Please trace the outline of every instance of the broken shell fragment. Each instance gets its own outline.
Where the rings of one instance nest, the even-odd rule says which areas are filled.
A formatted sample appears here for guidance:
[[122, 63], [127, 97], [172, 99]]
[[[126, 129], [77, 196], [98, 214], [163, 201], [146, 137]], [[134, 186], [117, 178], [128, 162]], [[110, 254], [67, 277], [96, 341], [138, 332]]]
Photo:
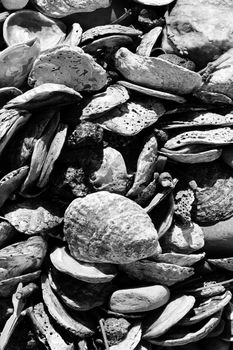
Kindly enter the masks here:
[[150, 30], [148, 33], [144, 34], [140, 43], [136, 50], [136, 53], [139, 55], [144, 56], [148, 56], [148, 58], [151, 54], [152, 49], [161, 33], [163, 29], [163, 28], [158, 26]]
[[4, 23], [3, 28], [3, 33], [4, 39], [9, 47], [10, 46], [15, 44], [24, 43], [37, 37], [40, 41], [40, 45], [41, 51], [54, 47], [60, 43], [65, 38], [66, 34], [66, 26], [62, 22], [53, 20], [45, 16], [39, 12], [31, 10], [21, 10], [23, 11], [18, 11], [11, 14]]
[[62, 44], [65, 45], [74, 46], [78, 46], [80, 44], [82, 36], [83, 31], [82, 28], [79, 23], [74, 23], [73, 22], [72, 27], [69, 33], [63, 41]]
[[40, 45], [38, 39], [35, 38], [26, 42], [13, 45], [0, 52], [0, 63], [1, 67], [0, 78], [0, 87], [4, 87], [8, 86], [19, 87], [23, 84], [27, 77], [32, 67], [33, 63], [39, 54], [40, 52]]
[[201, 76], [197, 73], [159, 58], [155, 57], [146, 57], [140, 56], [131, 52], [126, 48], [122, 47], [115, 53], [115, 65], [117, 70], [129, 81], [149, 88], [156, 89], [175, 94], [187, 94], [191, 93], [199, 87], [201, 86], [202, 82]]
[[28, 84], [33, 88], [45, 83], [54, 83], [63, 84], [77, 91], [97, 91], [103, 88], [107, 83], [107, 74], [104, 68], [97, 63], [91, 55], [87, 54], [79, 47], [71, 47], [67, 45], [62, 46], [58, 46], [55, 48], [49, 49], [41, 53], [39, 57], [35, 60], [28, 78]]
[[85, 52], [94, 56], [102, 50], [104, 52], [105, 56], [105, 60], [111, 60], [111, 58], [120, 47], [132, 47], [134, 43], [133, 39], [129, 36], [125, 35], [111, 35], [113, 36], [102, 37], [104, 38], [97, 39], [92, 42], [82, 46], [82, 48]]
[[43, 298], [44, 302], [47, 307], [49, 313], [54, 320], [62, 327], [67, 331], [73, 335], [82, 338], [89, 337], [93, 335], [94, 331], [80, 319], [78, 321], [78, 317], [75, 319], [72, 318], [65, 309], [60, 302], [52, 290], [50, 286], [48, 277], [42, 274], [41, 281]]
[[193, 265], [204, 258], [205, 257], [205, 253], [193, 254], [185, 254], [172, 252], [170, 253], [164, 253], [157, 256], [154, 260], [158, 262], [162, 262], [166, 263], [173, 264], [181, 266], [185, 266], [188, 267]]
[[35, 280], [40, 277], [41, 272], [40, 270], [38, 271], [29, 273], [19, 276], [14, 277], [4, 280], [0, 281], [0, 296], [1, 298], [5, 298], [11, 296], [16, 290], [19, 283], [22, 282], [23, 284], [34, 281]]
[[[150, 218], [139, 205], [121, 195], [104, 191], [89, 194], [83, 198], [78, 198], [73, 201], [66, 210], [64, 218], [64, 232], [69, 248], [71, 255], [78, 260], [89, 262], [127, 263], [155, 254], [159, 248], [156, 229], [154, 227]], [[90, 223], [86, 218], [92, 216], [92, 220]]]
[[202, 151], [195, 153], [180, 153], [175, 150], [174, 151], [166, 149], [167, 148], [162, 148], [159, 153], [164, 156], [168, 157], [168, 158], [181, 163], [191, 164], [202, 163], [208, 163], [213, 161], [216, 160], [221, 157], [223, 150], [218, 148], [210, 149], [211, 150]]
[[145, 339], [156, 338], [162, 335], [168, 331], [171, 327], [175, 325], [192, 309], [194, 305], [196, 300], [193, 296], [182, 295], [175, 298], [169, 301], [167, 305], [161, 309], [157, 310], [152, 313], [145, 319], [145, 323], [143, 333], [143, 338]]
[[90, 12], [97, 10], [95, 9], [105, 8], [109, 7], [111, 5], [111, 1], [109, 0], [101, 0], [95, 1], [97, 0], [74, 1], [70, 0], [66, 1], [64, 0], [60, 0], [55, 2], [52, 0], [33, 0], [32, 2], [39, 11], [50, 17], [58, 18], [62, 18], [75, 13]]
[[141, 328], [141, 324], [142, 323], [138, 322], [134, 324], [133, 325], [129, 330], [125, 338], [117, 344], [109, 347], [109, 350], [126, 350], [124, 349], [131, 350], [138, 349], [137, 346], [139, 343], [141, 339], [142, 330]]
[[111, 296], [109, 303], [110, 309], [113, 311], [123, 313], [131, 313], [149, 311], [159, 308], [168, 302], [170, 296], [170, 292], [168, 288], [164, 286], [160, 285], [153, 285], [151, 286], [134, 288], [130, 289], [124, 289], [115, 291]]
[[15, 227], [17, 231], [29, 235], [33, 235], [41, 233], [50, 231], [55, 228], [62, 223], [63, 219], [63, 213], [62, 209], [44, 200], [28, 199], [27, 201], [13, 204], [8, 206], [5, 206], [3, 212], [6, 219]]
[[49, 273], [49, 279], [50, 285], [60, 299], [70, 308], [77, 311], [86, 311], [102, 305], [108, 300], [113, 289], [113, 285], [109, 282], [99, 283], [89, 283], [81, 281], [58, 271], [53, 268]]
[[99, 124], [103, 128], [115, 133], [125, 136], [133, 136], [155, 123], [165, 112], [164, 106], [156, 99], [151, 98], [146, 100], [142, 98], [137, 98], [121, 105], [116, 107], [107, 113], [97, 119], [93, 121]]
[[127, 89], [124, 87], [118, 84], [114, 84], [105, 89], [107, 90], [103, 92], [92, 96], [91, 100], [89, 101], [87, 105], [83, 108], [81, 117], [79, 118], [82, 120], [88, 120], [90, 121], [98, 117], [111, 110], [119, 105], [121, 105], [128, 101], [130, 97]]
[[4, 108], [8, 109], [13, 108], [18, 108], [22, 109], [33, 110], [45, 107], [52, 105], [60, 106], [73, 103], [78, 102], [82, 99], [81, 95], [73, 89], [66, 86], [62, 84], [52, 83], [46, 83], [34, 88], [27, 91], [21, 95], [14, 98], [7, 103]]
[[128, 276], [132, 279], [145, 282], [159, 283], [166, 286], [170, 286], [176, 283], [184, 280], [190, 277], [194, 274], [194, 268], [188, 267], [182, 267], [174, 264], [166, 263], [162, 263], [144, 259], [140, 261], [136, 261], [132, 263], [124, 264], [119, 265], [120, 270], [124, 272]]
[[98, 264], [91, 263], [87, 263], [79, 261], [75, 259], [70, 255], [65, 247], [60, 248], [56, 247], [50, 255], [50, 259], [52, 263], [56, 269], [77, 279], [85, 282], [92, 283], [102, 283], [109, 282], [117, 275], [117, 271], [114, 265], [110, 264], [106, 264], [96, 263]]

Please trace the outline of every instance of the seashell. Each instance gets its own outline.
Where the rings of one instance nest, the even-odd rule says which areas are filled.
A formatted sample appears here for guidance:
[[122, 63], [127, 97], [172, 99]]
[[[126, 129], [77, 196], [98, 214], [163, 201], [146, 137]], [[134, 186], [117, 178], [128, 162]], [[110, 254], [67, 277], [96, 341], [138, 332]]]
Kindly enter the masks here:
[[170, 139], [165, 143], [164, 147], [168, 149], [174, 149], [183, 146], [193, 144], [203, 144], [217, 146], [227, 145], [233, 143], [233, 131], [230, 127], [226, 127], [224, 128], [217, 128], [209, 130], [202, 131], [198, 130], [189, 131], [181, 133], [174, 137]]
[[0, 248], [8, 244], [14, 239], [16, 235], [18, 235], [17, 231], [14, 228], [9, 222], [5, 220], [1, 220], [0, 223]]
[[155, 44], [157, 41], [163, 29], [163, 28], [159, 26], [152, 29], [147, 33], [142, 36], [142, 39], [139, 45], [136, 50], [136, 54], [140, 55], [141, 56], [148, 56], [148, 58], [151, 54], [152, 49]]
[[137, 162], [137, 168], [134, 180], [133, 185], [127, 193], [127, 197], [131, 197], [132, 198], [137, 195], [140, 191], [142, 187], [148, 185], [148, 184], [154, 173], [155, 169], [155, 162], [157, 158], [158, 146], [156, 137], [152, 134], [147, 137], [147, 138], [139, 155]]
[[123, 195], [126, 193], [128, 186], [130, 182], [130, 177], [127, 173], [125, 162], [120, 152], [111, 147], [107, 147], [103, 149], [103, 160], [98, 169], [94, 172], [90, 174], [89, 180], [93, 187], [97, 191], [106, 191], [115, 193]]
[[103, 328], [105, 331], [109, 346], [116, 345], [124, 339], [129, 331], [132, 325], [123, 317], [119, 317], [119, 318], [112, 316], [107, 316], [108, 318], [103, 320]]
[[12, 194], [19, 188], [25, 179], [27, 175], [29, 168], [28, 166], [24, 166], [20, 168], [15, 170], [14, 170], [6, 175], [1, 179], [0, 180], [0, 208], [10, 196]]
[[80, 120], [89, 120], [89, 121], [99, 117], [100, 116], [118, 106], [123, 104], [128, 101], [130, 97], [127, 89], [124, 87], [118, 84], [114, 84], [107, 87], [106, 91], [103, 92], [92, 96], [92, 97], [86, 106], [83, 108]]
[[[159, 248], [157, 238], [157, 233], [149, 217], [140, 206], [129, 199], [117, 194], [110, 193], [106, 191], [101, 191], [87, 195], [85, 198], [78, 198], [73, 201], [66, 210], [64, 220], [64, 234], [69, 246], [70, 253], [75, 259], [88, 262], [94, 262], [127, 263], [155, 254]], [[90, 216], [92, 216], [91, 227], [85, 218]]]
[[31, 116], [32, 115], [28, 112], [23, 110], [22, 111], [15, 109], [8, 110], [4, 109], [1, 109], [0, 112], [0, 154], [1, 154], [9, 141], [16, 132], [19, 129], [28, 121]]
[[42, 237], [38, 236], [34, 236], [25, 241], [15, 243], [0, 250], [0, 281], [19, 276], [30, 272], [37, 271], [41, 266], [45, 257], [47, 250], [47, 243]]
[[187, 153], [183, 154], [176, 151], [169, 150], [165, 148], [162, 148], [159, 153], [164, 156], [175, 161], [182, 163], [190, 164], [203, 163], [207, 163], [212, 162], [217, 159], [221, 157], [223, 150], [218, 148], [214, 148], [209, 150], [204, 151], [195, 153]]
[[[146, 204], [150, 201], [152, 200], [152, 199], [156, 194], [158, 182], [159, 173], [154, 173], [152, 181], [150, 181], [148, 185], [141, 187], [138, 191], [136, 197], [133, 198], [134, 201], [143, 207]], [[128, 196], [127, 193], [126, 196]]]
[[110, 346], [109, 349], [110, 350], [126, 350], [124, 349], [132, 350], [136, 349], [140, 341], [142, 332], [141, 327], [141, 323], [139, 322], [137, 323], [135, 323], [129, 331], [124, 339], [119, 343], [115, 345]]
[[55, 268], [61, 272], [67, 274], [76, 279], [89, 283], [102, 283], [109, 282], [117, 275], [117, 271], [114, 265], [110, 264], [106, 264], [96, 263], [98, 264], [91, 263], [87, 263], [75, 260], [67, 251], [65, 247], [60, 248], [56, 247], [50, 255], [50, 259]]
[[29, 235], [33, 235], [46, 232], [51, 231], [57, 227], [63, 220], [62, 209], [53, 204], [52, 206], [48, 201], [34, 199], [27, 199], [26, 201], [6, 206], [2, 209], [4, 216], [11, 224], [18, 231], [25, 234]]
[[68, 332], [72, 335], [82, 338], [93, 336], [94, 332], [87, 324], [77, 317], [74, 319], [69, 315], [55, 295], [52, 290], [49, 283], [48, 277], [42, 275], [41, 279], [42, 291], [43, 299], [46, 306], [51, 317], [62, 327]]
[[168, 231], [171, 226], [173, 221], [174, 209], [174, 197], [172, 193], [171, 193], [165, 198], [164, 198], [162, 202], [157, 206], [156, 207], [155, 211], [150, 212], [150, 216], [158, 233], [158, 237], [160, 238]]
[[175, 0], [133, 0], [134, 2], [147, 6], [164, 6], [169, 4], [173, 2]]
[[184, 253], [188, 254], [198, 250], [204, 247], [204, 235], [202, 229], [198, 224], [194, 223], [190, 223], [190, 225], [186, 225], [184, 226], [175, 224], [168, 230], [163, 238], [163, 247], [167, 252], [172, 251], [179, 253]]
[[196, 300], [193, 296], [182, 295], [177, 297], [170, 300], [166, 306], [160, 309], [155, 311], [145, 318], [145, 322], [143, 332], [143, 339], [151, 339], [156, 338], [162, 335], [168, 331], [171, 327], [175, 325], [192, 309], [194, 305]]
[[167, 303], [170, 297], [170, 292], [168, 288], [164, 286], [156, 285], [141, 287], [135, 288], [116, 290], [111, 296], [109, 302], [110, 309], [113, 311], [123, 313], [129, 313], [150, 311], [159, 308]]
[[22, 91], [15, 87], [2, 87], [4, 88], [0, 88], [0, 108], [1, 108], [9, 101], [15, 97], [16, 97], [22, 94]]
[[[187, 58], [178, 56], [178, 55], [171, 53], [166, 53], [162, 52], [164, 53], [158, 55], [159, 57], [172, 63], [179, 65], [192, 71], [196, 71], [196, 67], [195, 63]], [[163, 51], [161, 48], [159, 49]]]
[[231, 271], [233, 271], [233, 258], [229, 257], [227, 258], [211, 259], [207, 259], [208, 263], [209, 263], [219, 268], [221, 268]]
[[37, 185], [40, 189], [41, 188], [45, 187], [48, 183], [50, 178], [50, 175], [54, 167], [54, 164], [58, 158], [64, 145], [67, 133], [68, 126], [65, 124], [60, 123], [56, 131], [56, 134], [52, 141], [43, 165]]
[[53, 20], [45, 16], [39, 12], [31, 10], [23, 10], [12, 13], [3, 24], [3, 35], [4, 39], [8, 46], [26, 42], [35, 38], [39, 38], [41, 51], [54, 47], [64, 40], [66, 35], [66, 26], [62, 22]]
[[140, 56], [131, 52], [126, 48], [122, 47], [115, 53], [115, 68], [129, 81], [149, 88], [156, 89], [175, 94], [189, 94], [201, 86], [201, 76], [197, 73], [159, 58], [155, 57], [146, 57]]
[[60, 106], [73, 103], [78, 102], [82, 99], [81, 95], [73, 89], [61, 84], [46, 83], [27, 91], [21, 95], [9, 101], [9, 102], [3, 107], [7, 109], [14, 108], [18, 108], [23, 109], [32, 110], [45, 107], [52, 105]]
[[40, 54], [40, 56], [35, 60], [28, 78], [28, 84], [33, 88], [45, 83], [54, 83], [63, 84], [77, 91], [96, 91], [102, 89], [107, 83], [107, 73], [99, 64], [95, 62], [94, 58], [88, 54], [84, 53], [82, 49], [78, 47], [70, 47], [66, 45], [62, 46], [58, 46], [55, 48], [49, 49]]
[[80, 44], [83, 32], [82, 28], [79, 23], [73, 23], [71, 29], [69, 33], [63, 41], [63, 45], [76, 46], [78, 46]]
[[105, 303], [108, 299], [113, 289], [113, 285], [109, 282], [99, 283], [89, 283], [81, 281], [61, 272], [57, 271], [53, 268], [49, 275], [49, 279], [50, 285], [59, 297], [68, 307], [77, 311], [85, 311], [90, 310], [96, 307], [100, 306]]
[[[231, 2], [223, 2], [219, 7], [219, 2], [216, 0], [203, 2], [202, 0], [198, 0], [195, 4], [190, 0], [178, 0], [170, 12], [166, 19], [166, 27], [164, 31], [164, 36], [162, 46], [165, 52], [177, 53], [179, 55], [187, 57], [194, 61], [200, 68], [204, 66], [209, 62], [215, 59], [230, 48], [232, 47], [232, 40], [229, 34], [232, 30], [232, 18], [233, 8]], [[224, 21], [224, 28], [220, 26]], [[182, 27], [182, 32], [178, 29]], [[211, 18], [208, 14], [211, 13]]]
[[231, 105], [232, 103], [232, 99], [229, 97], [221, 93], [207, 91], [199, 89], [193, 93], [194, 96], [199, 99], [203, 102], [207, 104], [215, 104], [217, 105], [222, 104]]
[[0, 87], [7, 87], [5, 86], [14, 87], [19, 87], [23, 84], [27, 77], [32, 67], [33, 63], [39, 54], [40, 52], [40, 45], [38, 39], [35, 38], [31, 40], [24, 43], [16, 44], [9, 47], [2, 51], [1, 50], [0, 57], [1, 70], [0, 79]]
[[111, 56], [113, 56], [120, 47], [132, 47], [134, 43], [134, 41], [132, 37], [125, 35], [112, 35], [106, 37], [100, 38], [93, 41], [82, 46], [82, 48], [84, 52], [89, 54], [94, 55], [102, 50], [104, 52], [105, 56], [105, 60], [111, 60]]
[[180, 327], [175, 327], [164, 335], [158, 338], [148, 339], [153, 344], [165, 346], [178, 346], [187, 344], [198, 341], [204, 338], [220, 323], [222, 311], [220, 311], [215, 314], [203, 324], [203, 323], [199, 324], [199, 322], [196, 327], [186, 327], [182, 328]]
[[36, 184], [37, 180], [39, 180], [45, 161], [49, 151], [50, 145], [59, 124], [60, 118], [60, 112], [55, 112], [53, 117], [48, 123], [43, 133], [39, 139], [35, 143], [31, 159], [30, 168], [27, 176], [24, 182], [21, 187], [20, 192], [25, 193], [30, 192], [30, 189]]
[[32, 2], [39, 11], [51, 17], [58, 18], [66, 17], [67, 16], [75, 13], [90, 12], [95, 11], [96, 9], [109, 7], [111, 5], [111, 1], [109, 0], [97, 0], [99, 1], [92, 0], [78, 1], [68, 0], [70, 1], [59, 0], [54, 3], [54, 1], [50, 0], [32, 0]]
[[16, 290], [19, 283], [22, 282], [23, 284], [34, 281], [35, 280], [40, 277], [41, 271], [39, 271], [41, 270], [29, 273], [19, 276], [14, 277], [4, 280], [0, 281], [0, 296], [1, 298], [5, 298], [11, 296]]
[[211, 316], [217, 312], [221, 310], [228, 304], [232, 297], [232, 295], [230, 291], [226, 291], [223, 295], [214, 296], [208, 299], [204, 299], [204, 301], [199, 302], [180, 322], [181, 325], [185, 325], [185, 326], [194, 324], [199, 322]]
[[166, 286], [170, 286], [176, 283], [184, 280], [190, 277], [194, 274], [194, 269], [190, 267], [182, 267], [178, 265], [165, 263], [159, 263], [152, 261], [143, 259], [145, 260], [131, 262], [133, 263], [121, 264], [119, 266], [120, 270], [124, 272], [128, 276], [132, 279], [135, 279], [139, 281], [157, 283], [162, 284]]
[[193, 254], [185, 254], [172, 252], [170, 253], [165, 253], [158, 255], [155, 259], [156, 262], [161, 262], [183, 266], [189, 267], [193, 265], [204, 258], [205, 257], [205, 253]]
[[102, 36], [119, 35], [126, 35], [133, 38], [137, 37], [141, 35], [142, 35], [142, 31], [136, 29], [131, 27], [124, 26], [117, 24], [106, 24], [108, 25], [100, 26], [96, 26], [87, 30], [83, 33], [81, 43], [86, 43], [94, 40]]
[[10, 10], [18, 10], [24, 8], [27, 4], [29, 0], [21, 0], [16, 2], [13, 0], [1, 0], [1, 3], [5, 9]]
[[120, 85], [124, 86], [129, 89], [145, 95], [148, 95], [152, 97], [156, 97], [161, 99], [174, 101], [178, 103], [185, 103], [186, 101], [187, 100], [183, 97], [169, 93], [160, 91], [153, 89], [148, 88], [138, 85], [132, 83], [127, 81], [123, 81], [121, 80], [117, 82]]
[[36, 336], [40, 343], [41, 343], [45, 346], [49, 345], [49, 349], [54, 350], [58, 349], [63, 350], [74, 350], [74, 344], [67, 344], [63, 338], [57, 330], [53, 326], [48, 315], [45, 310], [44, 303], [40, 302], [27, 309], [27, 315], [29, 316], [35, 330]]
[[115, 108], [94, 121], [98, 123], [103, 128], [115, 133], [126, 136], [133, 136], [137, 134], [157, 121], [159, 117], [163, 115], [165, 111], [164, 107], [158, 100], [153, 98], [145, 100], [141, 98], [138, 98], [125, 103], [120, 106], [115, 107]]

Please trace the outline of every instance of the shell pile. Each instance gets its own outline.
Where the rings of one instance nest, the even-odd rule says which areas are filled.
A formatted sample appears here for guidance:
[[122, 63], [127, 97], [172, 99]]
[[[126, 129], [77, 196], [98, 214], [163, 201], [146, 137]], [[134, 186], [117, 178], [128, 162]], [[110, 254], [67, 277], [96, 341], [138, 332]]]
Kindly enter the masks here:
[[233, 21], [233, 3], [229, 0], [126, 0], [0, 0], [0, 287], [0, 350], [158, 350], [226, 350], [233, 349], [233, 232]]

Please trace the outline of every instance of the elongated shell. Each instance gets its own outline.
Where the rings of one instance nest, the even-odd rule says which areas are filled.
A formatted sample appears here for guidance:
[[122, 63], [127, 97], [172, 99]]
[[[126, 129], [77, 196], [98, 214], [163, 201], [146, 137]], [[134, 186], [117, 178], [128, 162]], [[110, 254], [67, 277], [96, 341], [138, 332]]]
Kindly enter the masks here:
[[12, 86], [16, 87], [20, 87], [26, 79], [32, 67], [33, 63], [39, 54], [40, 52], [40, 47], [39, 40], [35, 38], [25, 43], [16, 44], [9, 47], [0, 53], [0, 63], [1, 67], [0, 74], [0, 87]]

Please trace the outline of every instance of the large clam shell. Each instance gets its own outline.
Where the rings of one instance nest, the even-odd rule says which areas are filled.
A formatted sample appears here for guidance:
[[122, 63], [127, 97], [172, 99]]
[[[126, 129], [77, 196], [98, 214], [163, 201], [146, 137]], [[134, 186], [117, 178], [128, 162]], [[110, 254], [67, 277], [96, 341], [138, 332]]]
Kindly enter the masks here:
[[15, 44], [24, 43], [36, 37], [40, 40], [40, 47], [42, 51], [50, 48], [54, 47], [65, 39], [66, 33], [66, 25], [62, 22], [53, 20], [45, 16], [39, 12], [31, 10], [21, 10], [23, 11], [18, 11], [11, 14], [4, 23], [3, 28], [3, 33], [4, 39], [9, 47], [10, 46]]
[[[150, 255], [156, 254], [159, 248], [157, 237], [157, 233], [149, 217], [139, 205], [121, 195], [104, 191], [88, 194], [85, 198], [77, 198], [70, 204], [65, 213], [64, 222], [64, 231], [65, 237], [68, 243], [71, 255], [78, 260], [90, 262], [128, 263]], [[87, 220], [88, 217], [92, 217], [91, 221]]]
[[16, 44], [9, 47], [4, 50], [0, 53], [0, 63], [1, 67], [0, 76], [0, 87], [4, 87], [8, 86], [19, 87], [23, 84], [27, 77], [32, 67], [33, 63], [39, 54], [40, 52], [40, 45], [38, 39], [35, 38], [31, 40], [24, 43]]
[[64, 45], [49, 49], [40, 54], [40, 56], [35, 60], [28, 78], [28, 84], [35, 87], [45, 83], [54, 83], [63, 84], [77, 91], [97, 91], [103, 88], [107, 83], [107, 74], [104, 68], [97, 63], [91, 55], [85, 53], [80, 47], [71, 47]]

